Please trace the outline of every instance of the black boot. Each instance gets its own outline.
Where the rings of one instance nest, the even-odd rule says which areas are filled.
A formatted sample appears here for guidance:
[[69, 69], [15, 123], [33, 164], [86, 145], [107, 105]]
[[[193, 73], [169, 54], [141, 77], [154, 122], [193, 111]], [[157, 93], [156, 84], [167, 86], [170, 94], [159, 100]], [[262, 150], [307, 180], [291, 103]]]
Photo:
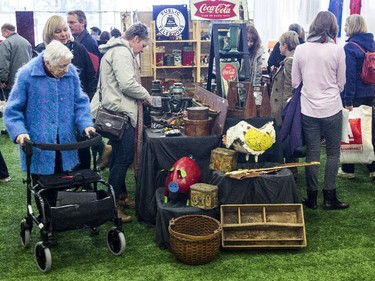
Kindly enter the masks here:
[[317, 207], [317, 197], [318, 191], [313, 191], [307, 190], [307, 198], [302, 198], [302, 203], [307, 207], [311, 209], [316, 209]]
[[333, 210], [344, 209], [349, 207], [349, 203], [345, 203], [338, 200], [336, 196], [336, 189], [331, 189], [333, 190], [323, 190], [323, 194], [324, 198], [323, 208], [326, 210]]

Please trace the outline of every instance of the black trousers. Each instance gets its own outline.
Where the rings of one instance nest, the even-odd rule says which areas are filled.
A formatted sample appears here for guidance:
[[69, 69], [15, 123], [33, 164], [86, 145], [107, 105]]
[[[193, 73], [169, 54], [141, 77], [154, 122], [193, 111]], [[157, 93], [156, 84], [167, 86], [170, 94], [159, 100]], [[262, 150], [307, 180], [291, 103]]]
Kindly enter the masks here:
[[5, 178], [9, 177], [9, 174], [8, 169], [2, 154], [0, 150], [0, 178]]

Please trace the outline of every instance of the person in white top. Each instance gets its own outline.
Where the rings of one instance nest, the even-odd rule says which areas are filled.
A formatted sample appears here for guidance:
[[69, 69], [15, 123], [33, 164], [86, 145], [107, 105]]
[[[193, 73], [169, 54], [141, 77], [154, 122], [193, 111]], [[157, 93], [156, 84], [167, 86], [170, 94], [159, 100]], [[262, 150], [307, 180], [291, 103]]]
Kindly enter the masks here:
[[[306, 161], [320, 161], [320, 140], [323, 135], [326, 140], [326, 160], [323, 190], [324, 201], [323, 208], [328, 210], [349, 208], [349, 204], [341, 202], [336, 198], [336, 177], [339, 167], [340, 147], [342, 127], [342, 104], [340, 94], [344, 89], [346, 78], [345, 73], [346, 69], [344, 49], [336, 44], [334, 40], [338, 31], [336, 17], [330, 11], [323, 11], [318, 13], [311, 25], [306, 43], [296, 46], [292, 68], [292, 87], [297, 88], [302, 82], [301, 95], [301, 106], [303, 134], [307, 149], [306, 154]], [[313, 209], [317, 209], [318, 179], [318, 165], [307, 166], [305, 170], [308, 197], [301, 200], [306, 207]]]

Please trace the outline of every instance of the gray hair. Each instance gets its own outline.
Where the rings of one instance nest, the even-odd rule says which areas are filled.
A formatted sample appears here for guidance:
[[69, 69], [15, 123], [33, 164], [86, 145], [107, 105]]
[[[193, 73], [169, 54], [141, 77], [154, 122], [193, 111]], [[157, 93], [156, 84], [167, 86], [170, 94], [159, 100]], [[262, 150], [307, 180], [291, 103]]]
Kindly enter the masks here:
[[280, 44], [286, 44], [289, 51], [291, 51], [295, 50], [296, 46], [299, 45], [299, 41], [297, 32], [293, 31], [287, 31], [282, 34], [279, 39]]
[[17, 31], [16, 30], [15, 26], [13, 24], [9, 23], [4, 23], [1, 27], [1, 31], [7, 30], [13, 32]]
[[141, 40], [148, 41], [149, 38], [148, 27], [144, 24], [140, 22], [138, 22], [129, 27], [125, 32], [125, 33], [123, 36], [123, 38], [129, 41], [133, 39], [136, 36], [138, 36], [140, 41]]
[[303, 27], [297, 23], [294, 23], [289, 25], [288, 31], [295, 31], [298, 35], [298, 37], [304, 41], [305, 40], [305, 36]]
[[57, 66], [60, 62], [61, 59], [67, 60], [71, 60], [73, 57], [73, 55], [69, 49], [64, 45], [60, 42], [56, 40], [52, 40], [46, 47], [45, 51], [43, 55], [44, 60], [48, 62], [52, 66]]

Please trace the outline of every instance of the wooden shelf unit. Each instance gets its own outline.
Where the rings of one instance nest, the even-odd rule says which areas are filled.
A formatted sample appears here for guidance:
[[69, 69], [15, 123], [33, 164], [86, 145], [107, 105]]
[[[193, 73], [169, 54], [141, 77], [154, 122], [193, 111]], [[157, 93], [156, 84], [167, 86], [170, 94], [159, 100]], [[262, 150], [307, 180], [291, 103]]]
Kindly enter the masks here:
[[[201, 54], [209, 56], [209, 46], [210, 40], [201, 40], [201, 22], [197, 21], [190, 21], [189, 28], [189, 40], [156, 40], [155, 25], [155, 21], [151, 21], [150, 26], [150, 51], [151, 71], [154, 79], [163, 80], [171, 79], [180, 80], [177, 82], [187, 82], [198, 83], [205, 82], [200, 78], [207, 76], [208, 68], [208, 64], [201, 64]], [[184, 46], [191, 46], [194, 53], [192, 65], [162, 65], [164, 66], [157, 65], [157, 47], [161, 46], [165, 48], [165, 54], [171, 53], [171, 49], [179, 49], [182, 51]], [[201, 52], [203, 47], [204, 53]], [[176, 78], [176, 73], [179, 76]]]

